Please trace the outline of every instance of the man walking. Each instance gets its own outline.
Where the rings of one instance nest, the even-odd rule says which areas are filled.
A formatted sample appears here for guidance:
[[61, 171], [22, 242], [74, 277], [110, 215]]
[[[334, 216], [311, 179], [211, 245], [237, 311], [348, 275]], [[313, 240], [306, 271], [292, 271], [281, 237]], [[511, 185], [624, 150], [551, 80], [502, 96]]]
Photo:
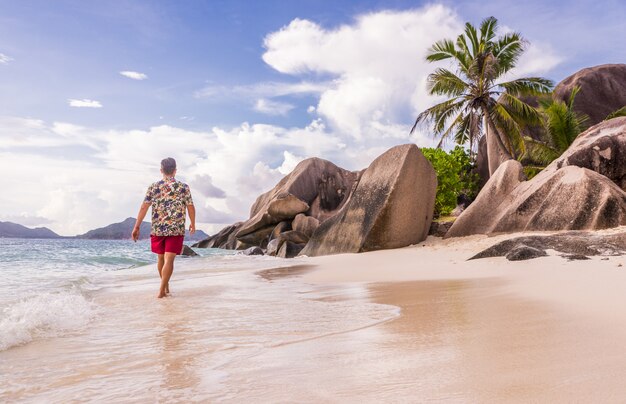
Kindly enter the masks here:
[[169, 294], [169, 281], [174, 269], [174, 260], [176, 256], [182, 253], [185, 230], [185, 220], [187, 211], [190, 219], [189, 234], [195, 234], [195, 211], [189, 186], [175, 179], [176, 169], [176, 162], [172, 157], [161, 160], [161, 171], [163, 178], [149, 186], [144, 200], [140, 208], [132, 234], [133, 240], [137, 241], [139, 237], [140, 226], [149, 208], [152, 207], [151, 233], [151, 250], [158, 255], [157, 267], [161, 280], [160, 289], [157, 297], [161, 298]]

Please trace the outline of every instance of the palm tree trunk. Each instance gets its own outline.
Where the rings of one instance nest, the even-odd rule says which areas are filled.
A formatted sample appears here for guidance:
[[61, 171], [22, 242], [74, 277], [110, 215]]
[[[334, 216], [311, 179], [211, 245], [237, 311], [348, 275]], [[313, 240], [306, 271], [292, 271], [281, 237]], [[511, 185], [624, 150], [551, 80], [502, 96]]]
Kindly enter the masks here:
[[499, 166], [505, 161], [512, 159], [511, 155], [502, 141], [498, 132], [488, 117], [488, 112], [486, 108], [483, 108], [483, 118], [487, 147], [487, 154], [489, 170], [489, 176], [492, 176]]

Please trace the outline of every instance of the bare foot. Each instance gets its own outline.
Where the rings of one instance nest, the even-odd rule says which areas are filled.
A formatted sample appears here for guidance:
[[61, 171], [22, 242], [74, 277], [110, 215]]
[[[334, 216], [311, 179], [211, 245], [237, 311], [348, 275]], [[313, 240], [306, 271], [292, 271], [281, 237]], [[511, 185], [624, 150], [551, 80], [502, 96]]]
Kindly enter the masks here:
[[166, 297], [166, 292], [161, 290], [158, 295], [157, 298], [161, 298]]
[[168, 284], [165, 289], [165, 293], [168, 294], [170, 293], [169, 288], [169, 284]]

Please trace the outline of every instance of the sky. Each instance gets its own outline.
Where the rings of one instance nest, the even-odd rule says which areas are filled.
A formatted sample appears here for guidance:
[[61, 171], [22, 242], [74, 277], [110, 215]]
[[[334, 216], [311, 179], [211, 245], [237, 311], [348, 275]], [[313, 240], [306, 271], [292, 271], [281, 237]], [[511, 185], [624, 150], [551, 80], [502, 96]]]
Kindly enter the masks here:
[[412, 142], [423, 148], [437, 143], [424, 127], [410, 136], [408, 132], [417, 114], [440, 100], [427, 94], [425, 77], [438, 66], [424, 61], [427, 50], [437, 39], [457, 37], [466, 21], [476, 25], [489, 15], [499, 19], [500, 32], [519, 31], [528, 41], [527, 49], [511, 77], [542, 76], [557, 82], [583, 68], [601, 64], [626, 62], [626, 1], [516, 1], [502, 0], [429, 2], [393, 0], [189, 1], [0, 0], [0, 221], [13, 221], [30, 227], [45, 226], [63, 235], [75, 235], [136, 215], [148, 185], [160, 178], [159, 161], [172, 156], [179, 162], [177, 178], [190, 184], [198, 214], [198, 227], [212, 234], [226, 224], [246, 219], [255, 197], [271, 188], [305, 158], [322, 157], [348, 169], [361, 169], [391, 146]]

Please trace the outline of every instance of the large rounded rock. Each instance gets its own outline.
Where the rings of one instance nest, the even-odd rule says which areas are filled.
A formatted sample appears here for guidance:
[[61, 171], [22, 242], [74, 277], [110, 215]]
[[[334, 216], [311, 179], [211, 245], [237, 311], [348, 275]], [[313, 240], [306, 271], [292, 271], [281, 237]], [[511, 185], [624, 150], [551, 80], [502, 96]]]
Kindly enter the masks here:
[[572, 91], [575, 87], [581, 88], [574, 101], [574, 108], [577, 112], [586, 114], [590, 119], [589, 124], [594, 125], [605, 119], [607, 115], [626, 105], [626, 64], [606, 64], [583, 69], [561, 81], [555, 88], [554, 93], [558, 99], [568, 102]]
[[190, 247], [186, 245], [183, 245], [183, 249], [181, 253], [182, 256], [190, 256], [188, 257], [198, 256], [198, 254]]
[[343, 205], [348, 198], [358, 177], [358, 173], [345, 170], [328, 161], [317, 158], [310, 158], [299, 163], [293, 171], [282, 179], [273, 189], [259, 196], [251, 208], [250, 218], [242, 224], [236, 235], [241, 240], [247, 235], [285, 220], [289, 221], [301, 213], [306, 213], [322, 221], [334, 215]]
[[303, 244], [298, 244], [288, 241], [284, 241], [281, 246], [276, 255], [277, 257], [286, 258], [292, 258], [298, 255], [298, 253], [303, 249]]
[[299, 214], [293, 219], [292, 226], [293, 230], [297, 231], [304, 234], [310, 238], [319, 225], [320, 224], [319, 220], [311, 216], [307, 216], [303, 214]]
[[281, 246], [283, 240], [282, 240], [278, 238], [275, 238], [268, 242], [266, 253], [267, 251], [267, 255], [274, 256], [277, 254]]
[[236, 239], [244, 245], [258, 246], [262, 248], [265, 248], [270, 239], [270, 235], [271, 235], [274, 229], [275, 225], [269, 225], [248, 233], [240, 237], [241, 229], [236, 235]]
[[192, 245], [192, 247], [205, 248], [239, 249], [237, 247], [243, 247], [243, 244], [236, 239], [236, 233], [244, 222], [239, 222], [225, 227], [217, 233], [207, 238]]
[[275, 226], [270, 235], [269, 238], [270, 241], [275, 239], [279, 237], [280, 234], [287, 231], [292, 230], [292, 226], [290, 222], [286, 221], [282, 221]]
[[626, 191], [626, 116], [605, 121], [590, 128], [581, 134], [577, 138], [564, 154], [548, 166], [544, 171], [555, 171], [569, 165], [587, 168], [607, 177], [617, 184], [621, 188]]
[[570, 258], [572, 255], [585, 256], [617, 256], [626, 254], [626, 229], [612, 234], [599, 234], [595, 232], [574, 231], [549, 235], [535, 235], [518, 237], [502, 241], [482, 251], [469, 259], [469, 260], [493, 257], [507, 256], [519, 247], [522, 246], [542, 251], [548, 249], [552, 249], [562, 253], [566, 253]]
[[515, 246], [510, 252], [508, 252], [505, 256], [507, 260], [512, 261], [519, 261], [532, 259], [540, 257], [547, 256], [546, 251], [541, 249], [536, 248], [522, 244]]
[[309, 206], [308, 204], [292, 194], [279, 194], [275, 199], [270, 202], [267, 209], [267, 212], [273, 219], [281, 221], [285, 219], [292, 219], [297, 215], [308, 210]]
[[352, 195], [342, 210], [335, 216], [321, 223], [301, 253], [301, 255], [315, 256], [342, 253], [350, 253], [402, 247], [416, 243], [426, 238], [432, 220], [437, 182], [435, 172], [431, 165], [414, 144], [395, 146], [380, 156], [365, 170]]
[[491, 209], [495, 210], [506, 207], [508, 203], [512, 202], [512, 193], [518, 187], [520, 183], [526, 179], [522, 166], [518, 161], [510, 160], [500, 166], [491, 178], [487, 182], [480, 192], [475, 201], [457, 218], [452, 226], [445, 234], [445, 238], [487, 233], [492, 231], [491, 227], [492, 223], [487, 223], [492, 213]]
[[248, 256], [255, 255], [264, 255], [264, 252], [262, 248], [255, 246], [254, 247], [250, 247], [244, 250], [243, 253], [245, 255], [250, 255]]
[[555, 171], [551, 170], [542, 172], [530, 181], [523, 181], [522, 165], [515, 161], [509, 161], [502, 165], [488, 182], [473, 203], [457, 219], [445, 237], [454, 237], [478, 234], [503, 233], [524, 231], [569, 230], [586, 230], [610, 228], [626, 224], [626, 193], [608, 178], [588, 169], [575, 166], [567, 166]]
[[[271, 190], [259, 196], [251, 208], [250, 217], [254, 218], [259, 212], [268, 212], [270, 203], [286, 195], [291, 195], [309, 205], [309, 215], [317, 218], [321, 221], [333, 215], [343, 204], [349, 195], [359, 174], [341, 168], [329, 161], [318, 158], [309, 158], [301, 162]], [[297, 211], [291, 218], [296, 217]]]

